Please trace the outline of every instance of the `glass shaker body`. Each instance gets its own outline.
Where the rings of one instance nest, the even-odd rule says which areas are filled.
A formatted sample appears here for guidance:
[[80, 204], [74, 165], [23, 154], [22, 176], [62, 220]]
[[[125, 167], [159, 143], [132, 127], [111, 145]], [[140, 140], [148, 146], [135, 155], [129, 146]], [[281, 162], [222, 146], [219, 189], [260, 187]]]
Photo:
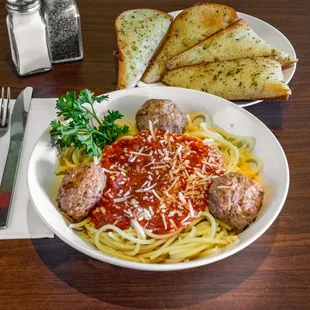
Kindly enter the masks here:
[[18, 75], [23, 76], [41, 72], [49, 71], [52, 67], [48, 47], [46, 25], [45, 23], [39, 7], [38, 8], [29, 12], [20, 12], [8, 10], [8, 13], [6, 21], [9, 35], [12, 58]]
[[52, 63], [61, 63], [81, 60], [83, 57], [83, 50], [80, 15], [75, 0], [43, 0], [43, 12], [47, 27], [50, 52]]

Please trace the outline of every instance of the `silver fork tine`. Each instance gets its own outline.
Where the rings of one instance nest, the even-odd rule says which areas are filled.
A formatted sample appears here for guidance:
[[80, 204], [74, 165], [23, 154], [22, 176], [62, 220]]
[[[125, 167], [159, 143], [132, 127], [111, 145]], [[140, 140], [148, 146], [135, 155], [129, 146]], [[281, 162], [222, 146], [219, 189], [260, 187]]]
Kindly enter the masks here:
[[3, 113], [4, 97], [4, 87], [2, 87], [1, 94], [0, 110], [0, 116], [1, 126], [3, 122]]
[[10, 91], [10, 87], [8, 87], [7, 90], [7, 95], [6, 106], [4, 110], [3, 120], [2, 125], [3, 127], [6, 123], [7, 125], [9, 121], [10, 111], [10, 102], [11, 96]]

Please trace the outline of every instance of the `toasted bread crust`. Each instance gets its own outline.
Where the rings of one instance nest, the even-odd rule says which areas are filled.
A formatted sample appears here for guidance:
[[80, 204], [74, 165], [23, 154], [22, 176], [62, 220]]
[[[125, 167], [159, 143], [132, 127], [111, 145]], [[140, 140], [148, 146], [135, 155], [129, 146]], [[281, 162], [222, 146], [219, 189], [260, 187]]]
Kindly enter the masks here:
[[273, 101], [284, 101], [289, 99], [290, 92], [286, 95], [275, 97], [259, 97], [251, 99], [237, 99], [227, 98], [227, 100], [234, 101], [239, 101], [252, 100], [256, 100]]
[[[170, 26], [167, 37], [163, 45], [158, 51], [142, 77], [142, 81], [146, 83], [152, 83], [160, 81], [161, 78], [165, 72], [166, 68], [166, 62], [170, 59], [217, 31], [237, 20], [237, 15], [234, 9], [225, 5], [209, 3], [205, 3], [203, 4], [197, 4], [182, 11]], [[185, 23], [193, 25], [187, 28], [182, 25]], [[218, 16], [216, 16], [210, 12], [216, 11]], [[196, 14], [192, 14], [194, 10]], [[192, 18], [189, 21], [188, 18]]]

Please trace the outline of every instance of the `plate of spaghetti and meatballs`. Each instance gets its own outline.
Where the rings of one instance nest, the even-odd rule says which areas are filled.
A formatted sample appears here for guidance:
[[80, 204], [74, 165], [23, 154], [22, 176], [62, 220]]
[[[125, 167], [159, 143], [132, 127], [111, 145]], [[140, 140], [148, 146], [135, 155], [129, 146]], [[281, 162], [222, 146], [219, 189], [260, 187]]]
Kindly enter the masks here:
[[54, 233], [72, 247], [93, 258], [119, 266], [141, 270], [162, 271], [177, 270], [205, 265], [225, 258], [241, 250], [256, 240], [269, 228], [283, 207], [289, 187], [289, 170], [284, 151], [275, 137], [267, 127], [253, 115], [225, 99], [197, 91], [179, 88], [154, 87], [123, 90], [97, 96], [87, 88], [79, 92], [70, 92], [58, 98], [56, 104], [57, 118], [52, 121], [35, 146], [29, 163], [28, 178], [30, 196], [37, 212]]

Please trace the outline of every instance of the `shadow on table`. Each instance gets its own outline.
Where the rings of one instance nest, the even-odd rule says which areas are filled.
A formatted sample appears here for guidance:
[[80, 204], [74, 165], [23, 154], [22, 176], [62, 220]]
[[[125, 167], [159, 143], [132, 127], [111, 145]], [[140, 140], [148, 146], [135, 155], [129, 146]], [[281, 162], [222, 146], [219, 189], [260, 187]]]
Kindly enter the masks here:
[[282, 125], [282, 111], [285, 107], [288, 102], [278, 101], [267, 101], [248, 107], [244, 108], [251, 113], [263, 122], [269, 129], [274, 130], [281, 129]]
[[137, 271], [114, 266], [94, 260], [80, 253], [67, 245], [57, 238], [47, 240], [41, 239], [33, 240], [33, 245], [42, 261], [52, 272], [69, 285], [80, 292], [96, 299], [112, 304], [131, 307], [148, 309], [161, 308], [172, 308], [188, 306], [212, 299], [224, 294], [237, 287], [253, 275], [258, 269], [270, 252], [276, 237], [278, 229], [277, 220], [268, 231], [251, 246], [232, 256], [219, 262], [206, 266], [175, 272], [164, 272], [160, 273]]

